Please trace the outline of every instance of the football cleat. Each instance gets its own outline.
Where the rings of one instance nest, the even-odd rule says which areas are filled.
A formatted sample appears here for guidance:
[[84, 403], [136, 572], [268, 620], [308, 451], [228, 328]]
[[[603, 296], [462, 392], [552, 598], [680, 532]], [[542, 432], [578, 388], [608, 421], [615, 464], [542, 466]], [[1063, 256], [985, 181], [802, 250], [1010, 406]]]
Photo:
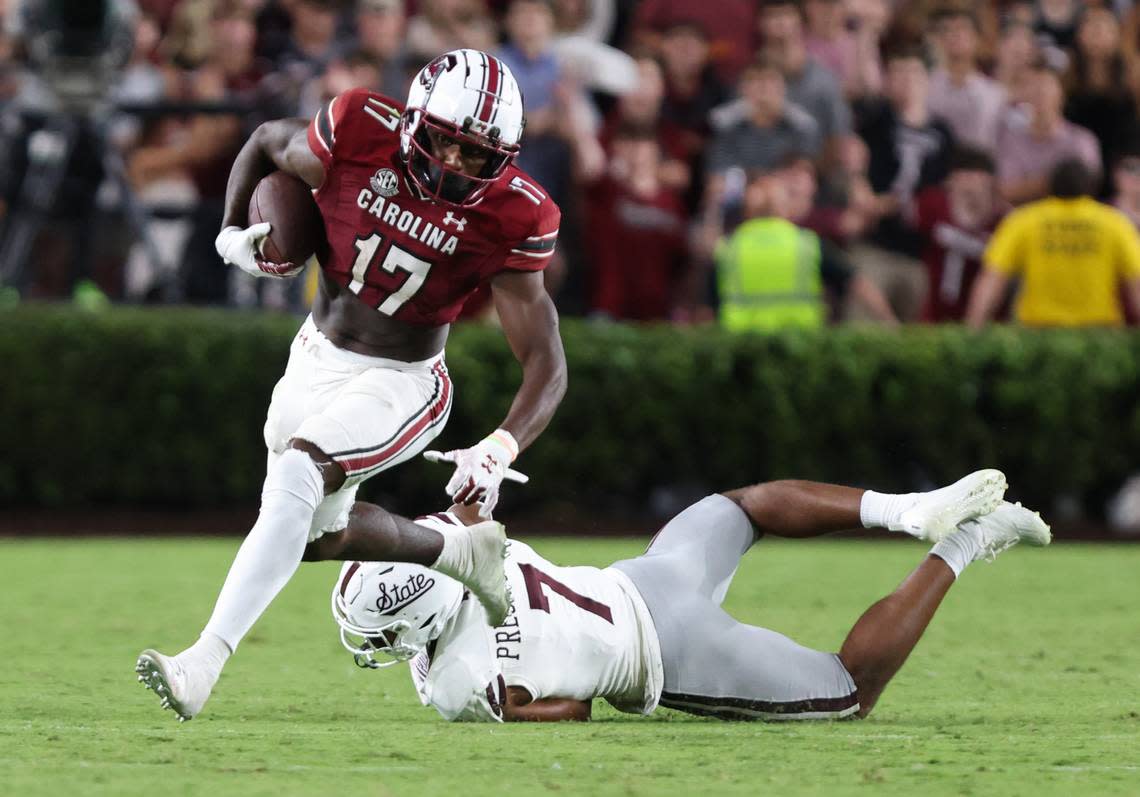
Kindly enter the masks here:
[[495, 521], [487, 521], [473, 525], [448, 529], [445, 533], [459, 543], [459, 554], [453, 562], [435, 564], [435, 569], [459, 581], [470, 590], [485, 608], [489, 624], [496, 627], [505, 620], [513, 603], [504, 568], [504, 561], [507, 555], [507, 545], [504, 525]]
[[169, 657], [148, 648], [139, 655], [135, 668], [140, 682], [159, 697], [161, 708], [173, 710], [181, 722], [191, 719], [201, 711], [213, 688], [213, 682], [205, 674], [186, 669], [177, 656]]
[[1019, 503], [1013, 504], [1003, 501], [996, 510], [973, 520], [963, 523], [962, 529], [974, 534], [979, 538], [980, 548], [973, 561], [993, 561], [997, 555], [1020, 542], [1039, 547], [1049, 545], [1051, 541], [1051, 529], [1038, 512], [1027, 509]]
[[960, 523], [993, 512], [1001, 503], [1007, 486], [1006, 477], [1001, 471], [994, 469], [984, 469], [969, 474], [951, 485], [928, 492], [914, 494], [915, 502], [899, 514], [898, 519], [887, 527], [894, 531], [903, 531], [919, 539], [937, 542], [955, 530]]

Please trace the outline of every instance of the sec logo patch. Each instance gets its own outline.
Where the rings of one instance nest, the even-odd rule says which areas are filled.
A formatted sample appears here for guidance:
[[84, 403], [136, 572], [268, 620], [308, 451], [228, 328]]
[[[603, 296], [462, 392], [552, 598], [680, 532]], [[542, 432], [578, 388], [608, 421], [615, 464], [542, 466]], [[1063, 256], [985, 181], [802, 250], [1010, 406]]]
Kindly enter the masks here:
[[399, 193], [399, 181], [397, 173], [393, 170], [389, 168], [384, 168], [377, 171], [370, 179], [370, 185], [373, 191], [380, 196], [389, 197], [393, 196]]

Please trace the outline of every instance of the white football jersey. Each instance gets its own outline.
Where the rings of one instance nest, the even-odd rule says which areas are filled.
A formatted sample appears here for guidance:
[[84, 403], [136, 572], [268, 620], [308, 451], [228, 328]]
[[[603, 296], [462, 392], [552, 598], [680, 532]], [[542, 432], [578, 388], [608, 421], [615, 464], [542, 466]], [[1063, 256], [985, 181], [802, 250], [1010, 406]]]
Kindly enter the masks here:
[[585, 566], [559, 567], [544, 559], [525, 543], [509, 540], [506, 567], [515, 605], [502, 625], [494, 629], [494, 652], [508, 686], [524, 686], [534, 699], [556, 697], [588, 700], [601, 697], [623, 711], [648, 714], [656, 707], [662, 684], [660, 654], [655, 630], [644, 602], [626, 576], [618, 571]]
[[[647, 607], [628, 578], [618, 570], [589, 567], [558, 567], [538, 555], [529, 545], [509, 539], [506, 570], [515, 605], [501, 627], [488, 627], [479, 603], [468, 597], [454, 621], [449, 623], [432, 648], [430, 657], [425, 653], [412, 661], [413, 678], [424, 703], [434, 705], [446, 719], [498, 719], [505, 692], [500, 685], [524, 687], [535, 700], [546, 698], [605, 699], [621, 711], [648, 714], [656, 707], [662, 687], [663, 677], [659, 644]], [[435, 687], [437, 693], [450, 695], [446, 706], [428, 696], [423, 686], [448, 680], [447, 688]], [[451, 516], [437, 515], [416, 521], [429, 525], [456, 522]], [[502, 681], [497, 681], [492, 672], [501, 673]]]

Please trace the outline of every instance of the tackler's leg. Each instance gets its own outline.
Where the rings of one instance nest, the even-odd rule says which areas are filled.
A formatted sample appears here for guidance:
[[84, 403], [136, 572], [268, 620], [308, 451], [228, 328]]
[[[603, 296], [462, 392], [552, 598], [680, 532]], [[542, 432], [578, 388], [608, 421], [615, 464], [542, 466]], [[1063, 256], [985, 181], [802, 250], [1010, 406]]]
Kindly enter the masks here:
[[896, 590], [870, 607], [858, 620], [843, 643], [839, 657], [857, 686], [860, 707], [859, 716], [866, 716], [873, 708], [889, 681], [900, 668], [921, 637], [945, 595], [966, 566], [980, 559], [991, 561], [999, 553], [1020, 541], [1039, 546], [1047, 545], [1051, 539], [1050, 530], [1038, 514], [1016, 505], [1003, 502], [995, 511], [979, 518], [962, 522], [957, 530], [945, 537], [934, 546], [930, 553]]
[[757, 531], [782, 537], [806, 538], [859, 527], [880, 528], [908, 533], [921, 539], [936, 541], [952, 531], [960, 522], [993, 511], [1001, 501], [1006, 487], [1005, 477], [1000, 471], [989, 469], [974, 472], [948, 486], [925, 493], [890, 494], [810, 481], [784, 480], [760, 484], [723, 493], [747, 513]]

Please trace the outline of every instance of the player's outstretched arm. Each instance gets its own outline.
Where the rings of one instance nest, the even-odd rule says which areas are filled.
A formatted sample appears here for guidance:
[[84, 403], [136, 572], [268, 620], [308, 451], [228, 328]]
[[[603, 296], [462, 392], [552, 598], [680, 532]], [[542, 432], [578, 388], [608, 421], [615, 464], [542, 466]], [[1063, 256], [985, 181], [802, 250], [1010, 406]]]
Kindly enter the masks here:
[[456, 468], [445, 489], [456, 504], [480, 504], [480, 516], [488, 519], [497, 503], [500, 484], [509, 475], [509, 465], [547, 426], [566, 390], [567, 371], [562, 342], [559, 334], [557, 312], [544, 286], [541, 272], [506, 271], [491, 279], [493, 298], [507, 340], [523, 371], [522, 383], [502, 425], [474, 447], [442, 453], [430, 451], [424, 454], [433, 461], [455, 462]]
[[308, 119], [281, 119], [264, 123], [257, 128], [236, 157], [228, 179], [222, 228], [235, 227], [244, 228], [248, 226], [248, 208], [250, 199], [257, 184], [265, 176], [277, 169], [299, 178], [316, 189], [324, 180], [324, 167], [320, 160], [310, 149], [307, 138]]
[[500, 428], [507, 430], [517, 442], [520, 451], [528, 447], [547, 426], [565, 393], [567, 384], [567, 370], [564, 351], [558, 327], [558, 314], [545, 288], [542, 272], [503, 272], [494, 278], [491, 283], [495, 306], [508, 342], [523, 371], [522, 382], [508, 413]]
[[591, 702], [568, 698], [546, 698], [533, 701], [526, 689], [512, 686], [507, 689], [507, 701], [503, 708], [503, 719], [509, 722], [548, 722], [571, 721], [588, 721], [591, 716]]

